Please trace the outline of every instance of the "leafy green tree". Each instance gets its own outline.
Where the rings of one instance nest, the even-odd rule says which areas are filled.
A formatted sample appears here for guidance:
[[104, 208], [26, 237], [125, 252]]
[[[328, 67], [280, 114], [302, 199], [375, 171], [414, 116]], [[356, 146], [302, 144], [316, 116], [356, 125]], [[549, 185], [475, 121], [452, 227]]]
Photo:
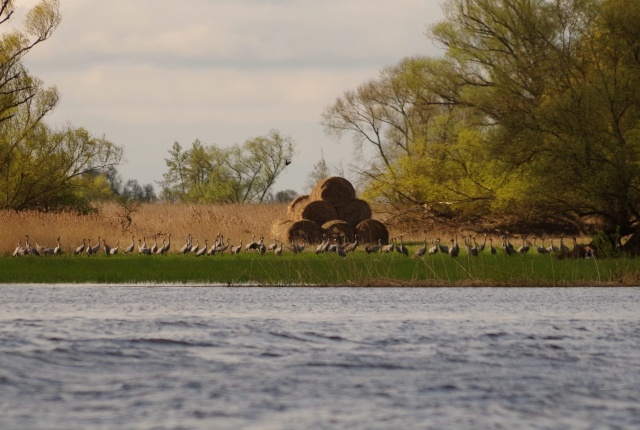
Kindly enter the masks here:
[[89, 197], [93, 194], [86, 190], [93, 187], [103, 188], [104, 183], [95, 181], [95, 173], [120, 163], [122, 156], [122, 149], [104, 138], [93, 137], [86, 130], [69, 128], [61, 131], [53, 131], [40, 122], [28, 133], [24, 133], [18, 138], [8, 129], [16, 120], [0, 122], [0, 152], [2, 156], [0, 166], [0, 207], [7, 209], [38, 209], [55, 210], [68, 208], [84, 210], [90, 207]]
[[[101, 198], [109, 191], [106, 181], [97, 177], [96, 173], [120, 163], [122, 156], [122, 149], [105, 139], [92, 136], [83, 128], [73, 128], [68, 126], [61, 130], [53, 130], [42, 122], [45, 115], [52, 111], [58, 103], [59, 96], [55, 87], [45, 88], [40, 80], [30, 75], [23, 62], [24, 57], [37, 45], [49, 38], [60, 22], [59, 5], [58, 0], [42, 0], [27, 12], [23, 27], [5, 32], [0, 35], [0, 208], [20, 210], [27, 209], [57, 210], [70, 208], [84, 211], [90, 209], [90, 199]], [[1, 0], [0, 5], [0, 25], [6, 25], [14, 12], [14, 3], [10, 0]]]
[[272, 131], [267, 135], [247, 140], [243, 145], [236, 145], [226, 148], [221, 148], [215, 145], [207, 146], [196, 140], [188, 151], [183, 151], [181, 146], [176, 142], [170, 152], [170, 157], [166, 159], [168, 172], [164, 174], [163, 189], [163, 197], [167, 199], [195, 202], [261, 202], [269, 200], [273, 186], [277, 178], [283, 171], [294, 152], [294, 145], [290, 138], [282, 136], [278, 131]]
[[640, 244], [640, 164], [640, 40], [639, 36], [640, 2], [627, 0], [449, 0], [444, 3], [445, 20], [431, 27], [430, 37], [446, 49], [446, 56], [439, 59], [420, 58], [403, 60], [398, 66], [385, 69], [379, 78], [346, 93], [322, 114], [326, 131], [339, 136], [346, 132], [356, 137], [356, 150], [370, 149], [374, 156], [359, 167], [360, 174], [369, 181], [368, 194], [388, 201], [424, 207], [444, 215], [465, 213], [506, 217], [529, 222], [542, 221], [574, 226], [585, 231], [595, 227], [603, 230], [608, 237], [635, 233], [630, 245]]
[[617, 231], [625, 235], [638, 231], [640, 196], [638, 192], [640, 181], [638, 166], [640, 147], [640, 68], [637, 20], [640, 16], [640, 4], [634, 1], [620, 0], [559, 0], [555, 2], [516, 0], [449, 0], [445, 9], [447, 20], [433, 27], [433, 36], [446, 47], [456, 73], [450, 79], [465, 82], [455, 96], [457, 102], [480, 112], [484, 117], [489, 155], [502, 161], [505, 175], [522, 178], [519, 193], [510, 195], [513, 211], [523, 208], [543, 216], [555, 217], [583, 228], [585, 220], [597, 220], [597, 226], [613, 237]]
[[[480, 131], [472, 111], [452, 101], [441, 89], [442, 74], [449, 66], [442, 60], [427, 58], [405, 58], [397, 66], [384, 68], [378, 79], [367, 82], [354, 91], [348, 91], [322, 113], [326, 132], [338, 138], [346, 133], [352, 134], [360, 164], [354, 168], [368, 186], [363, 197], [373, 200], [382, 200], [396, 206], [399, 210], [408, 205], [414, 206], [428, 217], [449, 218], [464, 208], [470, 211], [479, 207], [486, 212], [488, 203], [494, 196], [494, 191], [483, 183], [482, 152], [478, 147]], [[462, 140], [458, 139], [461, 132], [464, 136]]]

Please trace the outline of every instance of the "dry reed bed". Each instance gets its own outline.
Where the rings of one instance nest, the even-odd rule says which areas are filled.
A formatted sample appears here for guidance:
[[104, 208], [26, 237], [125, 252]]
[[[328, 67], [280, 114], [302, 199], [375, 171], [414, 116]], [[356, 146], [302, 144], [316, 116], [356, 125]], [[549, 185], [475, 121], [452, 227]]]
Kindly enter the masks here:
[[153, 242], [153, 236], [157, 234], [159, 243], [171, 233], [173, 251], [182, 246], [188, 233], [198, 240], [202, 246], [207, 238], [210, 246], [219, 232], [230, 239], [232, 244], [238, 244], [242, 238], [245, 243], [254, 235], [263, 235], [269, 240], [269, 229], [274, 220], [286, 213], [287, 204], [229, 204], [207, 205], [177, 204], [142, 204], [133, 212], [128, 211], [118, 204], [110, 203], [100, 207], [97, 213], [82, 216], [71, 213], [48, 213], [33, 211], [0, 211], [0, 254], [13, 252], [19, 239], [24, 246], [25, 234], [30, 236], [32, 245], [38, 244], [49, 247], [55, 246], [57, 237], [60, 236], [64, 251], [69, 251], [82, 243], [82, 239], [90, 239], [94, 245], [98, 236], [106, 239], [108, 244], [114, 246], [118, 240], [122, 249], [129, 244], [133, 235], [136, 239], [146, 237], [149, 247]]
[[[42, 246], [53, 247], [56, 243], [56, 237], [60, 236], [64, 251], [69, 251], [81, 244], [83, 239], [90, 239], [94, 245], [98, 236], [105, 238], [112, 247], [118, 240], [122, 249], [129, 244], [133, 235], [136, 239], [146, 237], [147, 243], [151, 247], [153, 235], [157, 234], [159, 243], [171, 232], [173, 252], [184, 244], [186, 236], [190, 234], [203, 245], [206, 238], [211, 244], [219, 231], [237, 245], [242, 238], [244, 245], [254, 235], [263, 235], [269, 244], [273, 236], [271, 228], [275, 221], [286, 217], [289, 204], [224, 204], [206, 205], [158, 203], [140, 205], [134, 212], [128, 212], [119, 204], [110, 203], [100, 206], [98, 213], [82, 216], [71, 213], [48, 213], [33, 211], [20, 212], [0, 210], [0, 254], [12, 253], [20, 239], [24, 243], [25, 235], [29, 234], [33, 246], [36, 241]], [[447, 246], [454, 233], [451, 228], [419, 226], [398, 228], [391, 224], [388, 228], [390, 237], [402, 235], [405, 243], [414, 242], [419, 244], [425, 236], [428, 240], [440, 237]], [[389, 214], [381, 208], [374, 208], [374, 218], [387, 223]], [[515, 246], [520, 244], [517, 236], [511, 239]], [[494, 235], [494, 246], [499, 246], [498, 238]], [[459, 236], [474, 233], [458, 231]], [[556, 237], [554, 244], [559, 244]]]

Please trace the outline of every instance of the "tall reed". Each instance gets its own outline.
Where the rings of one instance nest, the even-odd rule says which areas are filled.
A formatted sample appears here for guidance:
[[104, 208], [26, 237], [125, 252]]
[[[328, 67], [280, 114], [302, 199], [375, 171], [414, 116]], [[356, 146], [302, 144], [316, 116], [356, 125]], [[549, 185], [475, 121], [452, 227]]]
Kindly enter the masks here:
[[236, 244], [242, 239], [247, 240], [253, 235], [264, 235], [268, 241], [270, 227], [275, 219], [282, 218], [286, 211], [286, 204], [225, 204], [211, 205], [179, 204], [145, 204], [128, 208], [115, 203], [100, 205], [98, 212], [85, 215], [79, 215], [72, 213], [50, 213], [34, 211], [15, 212], [6, 210], [0, 211], [0, 254], [12, 253], [20, 239], [24, 245], [25, 235], [29, 235], [32, 245], [54, 246], [59, 235], [64, 249], [68, 251], [80, 245], [83, 239], [90, 239], [94, 245], [98, 236], [107, 240], [108, 244], [112, 246], [119, 240], [121, 248], [130, 243], [132, 234], [137, 239], [145, 238], [150, 247], [153, 236], [157, 235], [159, 243], [171, 233], [173, 250], [182, 245], [189, 233], [203, 245], [206, 238], [211, 244], [219, 232]]

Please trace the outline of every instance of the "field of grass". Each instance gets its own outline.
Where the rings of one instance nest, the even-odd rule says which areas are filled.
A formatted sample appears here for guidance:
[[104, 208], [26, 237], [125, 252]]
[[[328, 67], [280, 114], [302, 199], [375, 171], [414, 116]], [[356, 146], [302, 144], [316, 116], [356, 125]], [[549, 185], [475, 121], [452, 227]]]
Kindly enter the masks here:
[[360, 250], [343, 258], [333, 253], [317, 255], [311, 252], [285, 254], [280, 257], [270, 253], [262, 256], [253, 252], [199, 257], [192, 255], [146, 256], [139, 255], [55, 256], [41, 257], [29, 256], [20, 258], [0, 257], [0, 283], [106, 283], [142, 284], [149, 283], [191, 284], [324, 285], [381, 286], [448, 286], [452, 285], [479, 286], [552, 286], [593, 285], [638, 285], [640, 281], [640, 259], [598, 259], [558, 260], [551, 256], [534, 254], [509, 256], [484, 254], [478, 257], [469, 257], [462, 255], [455, 259], [443, 253], [414, 260], [398, 254], [368, 254]]
[[[484, 254], [478, 257], [467, 257], [463, 252], [455, 259], [441, 253], [415, 260], [396, 254], [367, 254], [361, 249], [343, 259], [335, 254], [315, 254], [311, 244], [303, 254], [295, 254], [285, 251], [281, 258], [271, 254], [261, 256], [252, 252], [199, 257], [175, 254], [190, 233], [202, 246], [207, 238], [210, 245], [218, 233], [222, 233], [235, 245], [244, 239], [244, 245], [254, 236], [265, 236], [265, 243], [272, 243], [268, 233], [273, 222], [286, 216], [286, 204], [244, 205], [216, 205], [150, 204], [128, 209], [116, 204], [105, 204], [99, 212], [85, 216], [52, 213], [0, 211], [0, 283], [164, 283], [297, 285], [301, 284], [330, 285], [527, 285], [549, 286], [570, 285], [638, 285], [640, 281], [640, 259], [601, 259], [559, 260], [547, 255], [537, 255], [533, 250], [526, 255]], [[102, 254], [91, 257], [72, 255], [72, 250], [88, 238], [94, 245], [98, 237], [105, 238], [112, 247], [119, 241], [121, 250], [130, 243], [132, 234], [137, 239], [146, 237], [149, 247], [155, 234], [159, 243], [172, 234], [172, 254], [167, 256], [118, 255], [109, 257]], [[32, 245], [54, 247], [59, 235], [66, 254], [60, 256], [30, 256], [15, 258], [10, 256], [19, 241], [28, 234]], [[452, 232], [432, 231], [398, 231], [391, 227], [390, 236], [403, 235], [410, 252], [421, 246], [424, 235], [430, 240], [437, 237], [450, 238]]]

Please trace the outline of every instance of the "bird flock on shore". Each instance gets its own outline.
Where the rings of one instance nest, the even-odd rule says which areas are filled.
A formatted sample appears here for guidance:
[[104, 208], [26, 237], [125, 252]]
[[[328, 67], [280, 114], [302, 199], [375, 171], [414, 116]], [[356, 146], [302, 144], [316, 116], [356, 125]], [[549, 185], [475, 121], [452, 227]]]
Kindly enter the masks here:
[[[477, 242], [474, 236], [462, 236], [462, 248], [468, 257], [476, 257], [483, 253], [493, 254], [502, 253], [509, 255], [525, 254], [532, 250], [540, 254], [550, 254], [560, 258], [595, 258], [595, 251], [588, 246], [577, 243], [576, 237], [572, 238], [573, 244], [571, 248], [564, 243], [564, 236], [560, 237], [557, 247], [552, 238], [546, 247], [544, 238], [539, 245], [535, 237], [530, 243], [524, 235], [519, 246], [515, 246], [507, 235], [502, 235], [500, 246], [494, 246], [493, 238], [485, 234], [482, 243]], [[228, 253], [255, 252], [261, 254], [272, 253], [279, 257], [284, 254], [283, 242], [275, 239], [267, 246], [263, 236], [259, 236], [257, 242], [255, 234], [245, 246], [241, 239], [238, 245], [232, 245], [230, 239], [219, 232], [211, 246], [206, 238], [203, 245], [189, 234], [184, 243], [175, 253], [202, 256]], [[159, 245], [156, 234], [150, 247], [147, 243], [146, 237], [137, 240], [131, 235], [131, 243], [122, 250], [118, 241], [111, 247], [104, 238], [99, 237], [93, 245], [91, 239], [82, 239], [82, 243], [71, 250], [74, 255], [96, 255], [101, 253], [108, 256], [119, 254], [165, 255], [171, 252], [171, 233]], [[439, 238], [432, 239], [429, 247], [426, 236], [423, 241], [423, 245], [411, 253], [403, 241], [403, 235], [391, 238], [384, 246], [381, 240], [374, 244], [363, 244], [362, 248], [367, 254], [378, 253], [385, 254], [396, 253], [413, 258], [421, 258], [427, 255], [446, 254], [453, 258], [458, 257], [462, 251], [456, 234], [446, 246]], [[356, 251], [361, 244], [356, 234], [353, 242], [330, 237], [324, 234], [322, 240], [315, 248], [314, 253], [334, 253], [342, 257]], [[59, 236], [55, 247], [43, 247], [34, 239], [35, 245], [31, 244], [30, 237], [26, 235], [24, 245], [19, 241], [12, 255], [16, 257], [32, 255], [36, 256], [47, 255], [61, 255], [70, 251], [64, 251]], [[305, 241], [291, 241], [286, 248], [287, 252], [302, 253], [307, 249]]]

